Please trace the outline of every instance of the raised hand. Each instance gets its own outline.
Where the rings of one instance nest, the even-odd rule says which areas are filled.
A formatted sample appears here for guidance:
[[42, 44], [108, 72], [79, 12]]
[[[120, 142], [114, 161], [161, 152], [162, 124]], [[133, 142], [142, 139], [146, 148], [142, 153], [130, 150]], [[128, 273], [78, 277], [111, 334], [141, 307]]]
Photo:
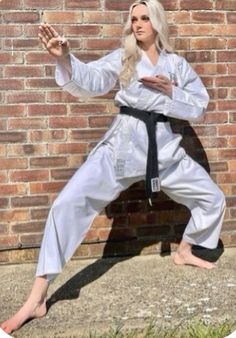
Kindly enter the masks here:
[[38, 36], [41, 42], [51, 55], [57, 58], [63, 58], [69, 55], [69, 42], [58, 34], [58, 33], [50, 24], [46, 23], [42, 23], [39, 27], [39, 32]]

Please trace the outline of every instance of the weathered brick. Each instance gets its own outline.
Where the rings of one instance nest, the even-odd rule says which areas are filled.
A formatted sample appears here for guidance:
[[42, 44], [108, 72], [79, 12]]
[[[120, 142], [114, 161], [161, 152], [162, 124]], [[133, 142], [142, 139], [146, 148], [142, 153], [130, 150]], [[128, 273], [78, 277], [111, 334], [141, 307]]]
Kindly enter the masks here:
[[22, 32], [23, 30], [21, 26], [17, 25], [5, 24], [7, 25], [2, 24], [1, 26], [0, 24], [0, 36], [4, 37], [18, 37], [22, 35]]
[[[216, 12], [212, 12], [208, 11], [210, 12], [193, 12], [192, 15], [192, 21], [195, 22], [203, 22], [208, 24], [211, 23], [224, 23], [225, 18], [225, 14], [223, 13]], [[205, 27], [201, 25], [200, 28], [204, 28]], [[211, 27], [214, 28], [214, 27], [215, 26]]]
[[110, 126], [114, 118], [113, 116], [92, 116], [94, 117], [89, 117], [89, 125], [91, 128], [95, 128], [106, 127]]
[[86, 153], [87, 151], [87, 144], [85, 143], [68, 143], [66, 144], [50, 144], [48, 148], [49, 154], [67, 154]]
[[180, 7], [181, 9], [190, 10], [197, 10], [212, 9], [213, 7], [213, 2], [210, 0], [200, 0], [196, 1], [188, 0], [180, 0]]
[[7, 143], [11, 143], [22, 142], [26, 141], [26, 133], [24, 132], [0, 132], [0, 142]]
[[61, 140], [61, 141], [65, 140], [65, 131], [61, 130], [57, 130], [47, 131], [49, 130], [43, 131], [35, 131], [37, 130], [30, 132], [30, 140], [33, 142], [50, 142], [56, 140]]
[[23, 105], [1, 105], [0, 108], [0, 117], [9, 117], [24, 116], [25, 114], [25, 110]]
[[42, 168], [47, 167], [45, 168], [52, 167], [65, 166], [67, 163], [67, 159], [64, 157], [52, 157], [46, 156], [48, 157], [44, 157], [32, 158], [30, 160], [30, 165], [33, 169], [33, 167], [38, 167]]
[[34, 91], [29, 91], [25, 92], [19, 91], [18, 92], [9, 94], [7, 94], [7, 103], [30, 103], [34, 102], [36, 103], [45, 101], [45, 93], [38, 92]]
[[224, 49], [226, 46], [226, 40], [221, 38], [196, 38], [192, 40], [191, 40], [190, 44], [192, 49]]
[[236, 10], [236, 4], [235, 0], [217, 0], [216, 3], [216, 9], [225, 10]]
[[119, 48], [121, 43], [120, 40], [120, 39], [89, 39], [84, 42], [86, 48], [89, 49], [95, 49], [103, 50], [101, 49], [108, 50], [118, 48]]
[[10, 10], [15, 9], [16, 9], [16, 10], [20, 8], [21, 4], [21, 0], [10, 0], [12, 1], [5, 0], [1, 0], [0, 5], [0, 9], [3, 10], [12, 9]]
[[38, 12], [30, 12], [26, 11], [28, 12], [13, 12], [5, 13], [3, 14], [3, 18], [5, 22], [10, 22], [10, 23], [14, 22], [25, 23], [39, 22], [40, 17]]
[[77, 26], [68, 26], [64, 28], [64, 35], [68, 37], [71, 36], [83, 36], [81, 37], [88, 36], [95, 36], [99, 35], [101, 31], [101, 27], [97, 25], [81, 25]]
[[30, 207], [47, 206], [48, 204], [48, 196], [25, 196], [23, 197], [15, 197], [11, 199], [11, 203], [12, 207], [23, 207], [21, 208]]
[[227, 22], [230, 23], [236, 23], [236, 13], [232, 12], [234, 13], [227, 13]]
[[49, 177], [49, 173], [48, 170], [17, 170], [19, 171], [15, 171], [10, 174], [10, 180], [13, 182], [23, 182], [42, 181], [48, 181]]
[[33, 233], [42, 232], [42, 231], [44, 227], [44, 223], [42, 222], [28, 222], [26, 223], [18, 223], [11, 226], [11, 231], [14, 233]]
[[23, 184], [0, 184], [0, 195], [20, 195], [25, 194], [27, 189], [25, 185]]
[[13, 129], [16, 130], [21, 129], [19, 130], [24, 130], [31, 129], [29, 130], [36, 129], [43, 129], [47, 128], [47, 124], [46, 120], [38, 118], [18, 118], [16, 119], [12, 118], [9, 122], [8, 127], [9, 125], [9, 130]]
[[[84, 17], [83, 19], [84, 23], [109, 23], [111, 24], [122, 23], [122, 18], [120, 13], [118, 12], [104, 12], [104, 13], [100, 11], [86, 11], [88, 12], [84, 12]], [[102, 42], [101, 38], [100, 41]]]
[[207, 36], [211, 35], [214, 29], [215, 28], [211, 25], [194, 25], [191, 24], [187, 25], [183, 25], [179, 27], [178, 32], [180, 36], [199, 36], [204, 35], [202, 36]]
[[50, 193], [58, 192], [61, 191], [65, 184], [64, 182], [56, 182], [40, 183], [36, 182], [38, 183], [30, 183], [30, 193], [33, 194]]
[[9, 66], [5, 67], [5, 76], [8, 77], [25, 77], [40, 77], [44, 76], [44, 71], [43, 67], [39, 66]]
[[56, 11], [58, 12], [52, 11], [44, 11], [43, 17], [43, 21], [48, 22], [51, 24], [55, 23], [56, 24], [61, 22], [66, 23], [73, 24], [71, 23], [78, 24], [82, 22], [82, 13], [79, 11]]
[[3, 169], [20, 169], [27, 168], [28, 164], [27, 161], [28, 163], [27, 159], [15, 158], [10, 158], [12, 159], [5, 158], [7, 159], [1, 159], [0, 168]]
[[63, 2], [59, 0], [36, 0], [38, 1], [32, 0], [24, 0], [24, 8], [27, 9], [46, 9], [50, 8], [51, 9], [62, 9]]
[[0, 90], [23, 90], [24, 88], [24, 81], [22, 80], [4, 79], [0, 79]]
[[66, 180], [70, 179], [75, 172], [75, 169], [71, 168], [67, 169], [66, 168], [64, 169], [52, 169], [51, 171], [51, 175], [52, 179], [59, 180]]
[[49, 124], [50, 128], [81, 128], [86, 127], [88, 126], [88, 122], [86, 117], [55, 117], [51, 118], [50, 117]]
[[[0, 52], [0, 64], [6, 65], [7, 64], [22, 64], [23, 62], [23, 55], [21, 53], [17, 52], [9, 53], [11, 52]], [[0, 29], [1, 31], [1, 27], [0, 25]]]
[[72, 9], [96, 9], [100, 8], [101, 5], [99, 0], [88, 0], [90, 1], [84, 0], [77, 1], [75, 0], [65, 0], [65, 8]]
[[28, 105], [28, 112], [29, 116], [40, 116], [59, 115], [66, 115], [67, 109], [67, 108], [65, 105], [61, 104], [56, 104], [50, 105], [52, 104], [37, 105], [33, 104], [35, 105]]
[[106, 130], [102, 129], [97, 129], [89, 130], [91, 129], [85, 130], [85, 129], [83, 130], [75, 130], [71, 131], [71, 139], [74, 140], [97, 140], [103, 136]]
[[217, 54], [217, 61], [220, 62], [235, 62], [236, 56], [236, 51], [218, 51]]

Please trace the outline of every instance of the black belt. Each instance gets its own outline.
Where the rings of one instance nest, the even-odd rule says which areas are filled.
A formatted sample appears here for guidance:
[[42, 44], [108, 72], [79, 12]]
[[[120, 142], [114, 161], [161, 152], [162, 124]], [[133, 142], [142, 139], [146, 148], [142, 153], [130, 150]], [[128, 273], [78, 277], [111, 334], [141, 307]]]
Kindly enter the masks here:
[[156, 122], [167, 122], [168, 118], [162, 114], [157, 113], [153, 112], [144, 111], [130, 107], [122, 106], [120, 108], [120, 114], [129, 115], [141, 120], [145, 123], [147, 131], [148, 137], [148, 150], [146, 170], [146, 193], [150, 204], [152, 205], [151, 201], [154, 192], [160, 191], [159, 173], [158, 166], [158, 155], [156, 135]]

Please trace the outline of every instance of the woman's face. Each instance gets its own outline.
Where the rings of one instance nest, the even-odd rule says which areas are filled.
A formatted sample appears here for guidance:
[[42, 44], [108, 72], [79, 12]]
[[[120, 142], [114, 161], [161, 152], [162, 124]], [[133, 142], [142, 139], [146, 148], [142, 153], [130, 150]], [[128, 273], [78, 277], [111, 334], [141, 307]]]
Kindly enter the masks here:
[[139, 4], [133, 8], [131, 15], [132, 29], [136, 39], [139, 43], [141, 45], [146, 46], [144, 45], [149, 45], [154, 43], [156, 38], [156, 32], [153, 28], [149, 17], [149, 12], [147, 7], [143, 4]]

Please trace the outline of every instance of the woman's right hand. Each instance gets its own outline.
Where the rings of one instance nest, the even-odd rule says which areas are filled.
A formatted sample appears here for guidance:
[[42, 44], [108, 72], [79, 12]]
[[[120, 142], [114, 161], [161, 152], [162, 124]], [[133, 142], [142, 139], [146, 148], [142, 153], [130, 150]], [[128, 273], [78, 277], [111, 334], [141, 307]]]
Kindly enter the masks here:
[[67, 57], [69, 53], [69, 42], [58, 34], [57, 32], [50, 24], [46, 23], [42, 23], [39, 27], [39, 32], [38, 36], [41, 42], [51, 55], [57, 58], [62, 59]]

